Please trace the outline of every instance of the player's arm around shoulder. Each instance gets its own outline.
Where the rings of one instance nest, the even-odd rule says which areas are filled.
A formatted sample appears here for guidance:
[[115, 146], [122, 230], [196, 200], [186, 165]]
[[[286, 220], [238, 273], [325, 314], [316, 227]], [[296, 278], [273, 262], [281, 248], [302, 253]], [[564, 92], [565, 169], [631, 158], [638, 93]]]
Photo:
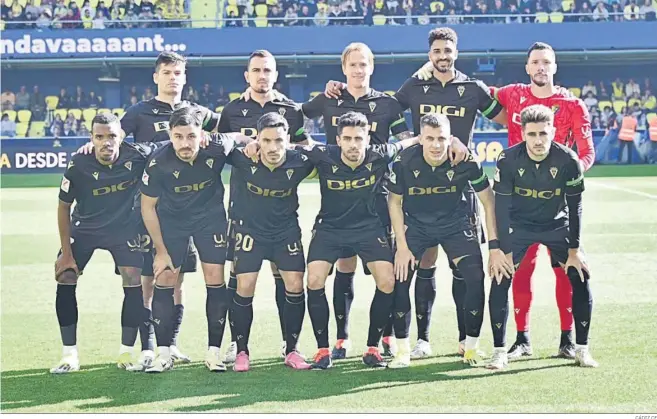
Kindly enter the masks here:
[[491, 120], [505, 126], [508, 124], [507, 112], [503, 105], [492, 95], [488, 86], [482, 80], [477, 80], [476, 84], [478, 88], [479, 103], [478, 108], [482, 115]]

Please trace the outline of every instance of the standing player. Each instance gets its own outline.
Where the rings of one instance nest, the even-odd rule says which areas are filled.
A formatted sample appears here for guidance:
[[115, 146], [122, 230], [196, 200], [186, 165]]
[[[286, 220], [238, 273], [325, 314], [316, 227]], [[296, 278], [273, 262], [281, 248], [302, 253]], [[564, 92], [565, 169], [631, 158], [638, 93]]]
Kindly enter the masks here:
[[295, 369], [309, 369], [310, 367], [296, 349], [305, 313], [305, 296], [303, 286], [303, 277], [305, 270], [305, 262], [297, 211], [299, 206], [297, 191], [299, 183], [314, 172], [314, 166], [307, 157], [298, 151], [288, 150], [289, 143], [288, 124], [285, 118], [278, 113], [270, 112], [260, 118], [257, 125], [260, 159], [254, 160], [236, 151], [232, 156], [235, 207], [240, 209], [240, 220], [234, 225], [235, 243], [233, 267], [237, 276], [237, 287], [230, 313], [237, 337], [238, 353], [233, 370], [241, 372], [248, 371], [250, 366], [248, 345], [253, 316], [253, 298], [259, 271], [263, 260], [267, 259], [277, 266], [285, 286], [284, 318], [286, 338], [285, 365]]
[[[257, 124], [260, 117], [269, 112], [275, 112], [284, 117], [288, 124], [291, 135], [290, 141], [294, 143], [307, 142], [308, 136], [303, 129], [304, 119], [299, 105], [288, 99], [275, 94], [273, 87], [277, 80], [278, 75], [276, 62], [274, 56], [266, 50], [256, 50], [250, 55], [244, 76], [249, 86], [249, 96], [231, 101], [223, 110], [218, 129], [220, 133], [238, 132], [254, 138], [258, 135]], [[286, 298], [286, 290], [284, 282], [273, 262], [271, 266], [275, 282], [276, 289], [275, 294], [282, 336], [281, 355], [286, 356], [286, 339], [284, 309]], [[231, 173], [229, 209], [228, 217], [231, 224], [229, 228], [235, 226], [241, 218], [242, 209], [236, 207], [234, 169]], [[233, 318], [229, 316], [231, 328], [231, 345], [226, 353], [225, 362], [230, 363], [235, 362], [237, 351], [236, 336]], [[237, 286], [237, 280], [232, 268], [228, 288], [232, 298]], [[228, 251], [227, 260], [232, 262], [234, 246], [230, 242]], [[229, 241], [233, 240], [233, 234], [229, 232]]]
[[194, 107], [182, 107], [173, 112], [170, 121], [170, 133], [171, 143], [152, 155], [142, 178], [142, 201], [141, 210], [144, 223], [153, 242], [155, 252], [153, 266], [156, 283], [153, 299], [153, 319], [158, 347], [158, 355], [146, 372], [163, 372], [174, 367], [170, 348], [174, 322], [174, 311], [173, 288], [177, 280], [181, 266], [186, 258], [190, 236], [194, 239], [202, 265], [207, 290], [206, 311], [208, 326], [208, 348], [204, 364], [212, 371], [225, 371], [225, 366], [220, 358], [220, 349], [229, 302], [227, 298], [223, 271], [226, 253], [226, 221], [223, 200], [224, 190], [220, 175], [228, 155], [233, 150], [236, 141], [247, 142], [251, 139], [239, 134], [223, 134], [219, 142], [211, 142], [206, 149], [199, 150], [200, 141], [203, 135], [201, 113]]
[[[62, 179], [59, 195], [58, 220], [61, 249], [55, 267], [57, 285], [56, 308], [64, 348], [62, 360], [52, 369], [50, 373], [65, 373], [79, 370], [80, 365], [76, 346], [78, 311], [76, 296], [77, 281], [96, 249], [104, 249], [110, 252], [123, 280], [124, 298], [121, 317], [122, 333], [120, 353], [117, 364], [120, 369], [133, 366], [132, 351], [143, 316], [143, 302], [140, 278], [143, 259], [139, 250], [138, 233], [139, 215], [133, 211], [133, 199], [151, 147], [124, 143], [118, 118], [111, 114], [98, 114], [93, 118], [91, 140], [94, 146], [94, 155], [76, 154], [71, 160]], [[71, 216], [71, 205], [75, 200], [76, 206]]]
[[392, 368], [410, 367], [410, 348], [408, 336], [411, 319], [410, 315], [411, 307], [409, 292], [415, 264], [428, 248], [441, 244], [450, 261], [461, 271], [466, 286], [465, 301], [465, 328], [466, 332], [464, 362], [477, 367], [481, 361], [481, 356], [477, 351], [485, 304], [484, 279], [485, 275], [481, 250], [476, 232], [469, 219], [468, 207], [462, 195], [472, 185], [485, 209], [487, 233], [490, 248], [489, 271], [497, 273], [504, 270], [510, 277], [513, 269], [500, 249], [497, 237], [493, 194], [487, 176], [472, 155], [466, 161], [455, 166], [449, 164], [447, 149], [451, 139], [449, 120], [444, 115], [433, 113], [423, 116], [420, 122], [420, 144], [404, 150], [395, 160], [388, 184], [390, 193], [388, 204], [396, 241], [395, 269], [396, 273], [395, 306], [393, 313], [398, 350], [395, 358], [388, 366]]
[[308, 255], [308, 308], [318, 348], [312, 367], [323, 369], [330, 368], [332, 364], [328, 333], [329, 309], [324, 287], [331, 268], [346, 248], [359, 256], [372, 274], [377, 286], [370, 310], [370, 323], [367, 343], [368, 349], [363, 356], [363, 361], [367, 366], [380, 367], [386, 366], [378, 349], [383, 330], [391, 315], [393, 303], [394, 276], [392, 263], [393, 257], [387, 234], [376, 211], [376, 200], [388, 169], [388, 165], [401, 149], [417, 143], [417, 139], [408, 139], [397, 143], [369, 146], [369, 127], [365, 115], [349, 111], [338, 119], [337, 136], [337, 145], [320, 145], [306, 148], [302, 151], [316, 167], [319, 175], [321, 192], [321, 207], [315, 223]]
[[[136, 143], [156, 141], [164, 141], [169, 139], [169, 120], [174, 110], [192, 105], [180, 98], [186, 82], [186, 58], [174, 52], [162, 52], [156, 60], [153, 80], [157, 87], [157, 97], [147, 101], [142, 101], [128, 108], [121, 120], [121, 127], [126, 136], [132, 134]], [[196, 271], [196, 255], [190, 241], [188, 256], [183, 264], [179, 280], [176, 284], [174, 293], [175, 307], [175, 320], [171, 346], [171, 352], [174, 359], [190, 363], [190, 358], [180, 352], [176, 345], [177, 337], [183, 317], [184, 305], [183, 307], [182, 284], [184, 273]], [[154, 283], [153, 270], [152, 240], [142, 225], [140, 236], [141, 249], [144, 254], [144, 265], [142, 273], [142, 285], [147, 319], [151, 319], [151, 309]], [[139, 362], [144, 367], [149, 366], [154, 356], [152, 324], [148, 321], [139, 326], [142, 344], [142, 352]], [[209, 132], [216, 131], [220, 116], [204, 107], [199, 107], [203, 113], [203, 129]], [[134, 205], [139, 208], [140, 202], [138, 198]]]
[[[542, 105], [534, 105], [523, 110], [520, 115], [523, 142], [504, 151], [498, 158], [494, 188], [496, 195], [495, 205], [501, 248], [516, 265], [522, 260], [528, 248], [535, 243], [542, 243], [548, 248], [553, 262], [565, 270], [573, 288], [572, 304], [576, 333], [576, 363], [583, 367], [598, 367], [588, 348], [588, 336], [591, 323], [592, 297], [589, 285], [589, 274], [580, 246], [581, 220], [582, 214], [583, 170], [576, 154], [566, 146], [553, 142], [555, 131], [553, 110]], [[505, 346], [506, 324], [508, 316], [508, 291], [511, 284], [511, 277], [507, 276], [492, 282], [489, 298], [489, 308], [495, 348], [488, 368], [497, 370], [504, 369], [509, 361]]]

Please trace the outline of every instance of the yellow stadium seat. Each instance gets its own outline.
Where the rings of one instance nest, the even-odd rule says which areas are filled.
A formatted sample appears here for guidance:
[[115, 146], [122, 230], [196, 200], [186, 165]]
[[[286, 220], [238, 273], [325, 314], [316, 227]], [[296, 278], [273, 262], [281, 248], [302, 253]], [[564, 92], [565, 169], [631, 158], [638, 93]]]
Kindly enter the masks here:
[[95, 116], [97, 112], [97, 110], [92, 108], [87, 108], [89, 109], [83, 109], [82, 112], [82, 116], [85, 121], [91, 121]]
[[319, 91], [318, 91], [314, 91], [310, 93], [310, 98], [312, 99], [320, 94], [324, 93]]
[[653, 109], [657, 107], [657, 100], [654, 99], [657, 99], [653, 96], [652, 98], [648, 100], [643, 104], [644, 108], [649, 109]]
[[256, 17], [267, 17], [268, 13], [268, 6], [265, 4], [259, 4], [255, 6]]
[[14, 0], [4, 0], [4, 5], [10, 8], [13, 6]]
[[430, 4], [430, 8], [431, 12], [435, 14], [443, 11], [445, 6], [444, 7], [444, 3], [439, 1], [435, 1]]
[[6, 110], [1, 112], [4, 116], [5, 114], [8, 115], [10, 121], [16, 122], [17, 114], [17, 112], [13, 110]]
[[110, 109], [106, 108], [101, 108], [97, 109], [97, 114], [104, 113], [110, 114], [113, 112]]
[[222, 113], [224, 108], [224, 106], [218, 106], [215, 108], [215, 112], [220, 113]]
[[58, 96], [47, 96], [45, 99], [46, 104], [48, 110], [52, 110], [57, 109], [59, 98]]
[[373, 21], [374, 25], [385, 25], [387, 20], [387, 17], [384, 15], [374, 15], [373, 17]]
[[266, 17], [256, 17], [254, 21], [255, 22], [255, 26], [259, 28], [266, 27], [268, 26], [268, 21]]
[[537, 12], [536, 15], [535, 22], [538, 23], [548, 23], [549, 19], [549, 15], [547, 13], [543, 12]]
[[269, 6], [277, 6], [279, 5], [278, 0], [266, 0], [266, 4]]
[[29, 130], [29, 137], [35, 137], [37, 138], [46, 136], [45, 135], [45, 122], [41, 121], [35, 121], [31, 123]]
[[619, 113], [623, 111], [621, 110], [627, 106], [627, 103], [623, 100], [616, 100], [614, 101], [613, 102], [613, 108], [616, 113]]
[[573, 2], [572, 0], [565, 0], [563, 1], [562, 2], [562, 10], [565, 11], [570, 11], [571, 7], [571, 6]]
[[391, 96], [393, 96], [397, 93], [393, 90], [387, 90], [383, 92]]
[[239, 92], [231, 92], [227, 95], [229, 96], [229, 100], [232, 101], [238, 99], [241, 95], [241, 93]]
[[598, 105], [599, 110], [604, 111], [605, 108], [608, 107], [612, 109], [613, 109], [613, 105], [611, 101], [600, 101], [599, 100]]
[[122, 108], [115, 108], [110, 111], [114, 114], [117, 114], [120, 119], [125, 113], [125, 110]]
[[567, 89], [574, 95], [579, 98], [580, 96], [581, 98], [581, 89], [576, 87], [572, 87]]
[[384, 5], [384, 0], [375, 0], [374, 8], [377, 10], [379, 10], [383, 9]]
[[318, 3], [317, 6], [318, 11], [321, 11], [325, 13], [328, 13], [328, 4], [326, 3]]
[[554, 12], [550, 13], [550, 21], [553, 23], [562, 23], [564, 19], [564, 14], [561, 12]]
[[82, 115], [82, 111], [80, 109], [72, 108], [73, 109], [69, 109], [68, 112], [67, 116], [72, 113], [76, 120], [80, 120]]
[[233, 6], [237, 6], [237, 0], [228, 0], [228, 5]]
[[96, 8], [99, 2], [99, 0], [90, 0], [90, 5], [93, 9], [97, 9]]
[[233, 12], [235, 16], [239, 17], [239, 10], [237, 6], [235, 5], [228, 5], [226, 8], [226, 15], [229, 16], [231, 11], [232, 12]]
[[55, 116], [59, 115], [62, 120], [65, 120], [68, 114], [67, 109], [57, 109], [53, 111]]
[[139, 6], [141, 5], [141, 1], [143, 0], [134, 0], [134, 3]]
[[0, 31], [4, 31], [5, 27], [5, 21], [1, 20], [0, 21]]
[[28, 131], [29, 125], [28, 123], [17, 123], [16, 126], [16, 136], [19, 137], [25, 137]]
[[[641, 99], [635, 98], [630, 98], [628, 101], [628, 105], [629, 107], [633, 107], [636, 103], [637, 104], [641, 105]], [[20, 120], [20, 116], [19, 114], [19, 118]]]
[[27, 2], [27, 0], [18, 0], [17, 2], [24, 8], [26, 6]]
[[20, 122], [29, 123], [31, 119], [32, 112], [29, 110], [21, 110], [17, 112], [18, 121]]
[[40, 0], [33, 0], [33, 5], [38, 7], [41, 6], [42, 1]]

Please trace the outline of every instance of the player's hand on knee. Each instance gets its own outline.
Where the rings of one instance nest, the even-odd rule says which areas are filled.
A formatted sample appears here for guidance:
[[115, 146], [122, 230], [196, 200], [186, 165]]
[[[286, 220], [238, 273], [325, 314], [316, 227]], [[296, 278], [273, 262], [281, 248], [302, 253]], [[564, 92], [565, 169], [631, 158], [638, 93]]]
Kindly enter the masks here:
[[169, 270], [174, 271], [175, 269], [172, 262], [171, 258], [168, 253], [157, 253], [154, 258], [153, 267], [154, 277], [156, 278], [168, 269]]
[[327, 82], [324, 93], [327, 97], [335, 99], [339, 98], [342, 94], [342, 90], [346, 88], [345, 84], [341, 82], [331, 80]]
[[260, 149], [259, 144], [255, 141], [249, 143], [244, 147], [243, 152], [246, 157], [254, 159], [259, 159], [259, 153]]
[[55, 277], [58, 278], [61, 274], [67, 270], [73, 270], [78, 276], [79, 272], [76, 262], [74, 258], [73, 258], [72, 254], [66, 254], [62, 253], [58, 258], [55, 264]]
[[394, 268], [395, 274], [396, 279], [402, 282], [406, 281], [408, 277], [409, 265], [414, 267], [416, 265], [416, 261], [414, 256], [408, 247], [398, 247], [398, 248], [395, 254]]
[[413, 74], [413, 77], [417, 78], [424, 81], [428, 80], [432, 77], [434, 68], [432, 63], [429, 61], [423, 65], [420, 69]]
[[493, 249], [489, 251], [489, 258], [488, 265], [489, 275], [496, 280], [497, 284], [502, 284], [501, 283], [505, 277], [512, 278], [514, 271], [513, 263], [507, 259], [503, 252], [499, 249]]
[[584, 273], [589, 274], [588, 268], [585, 262], [583, 253], [578, 249], [569, 249], [568, 254], [568, 258], [564, 267], [567, 274], [570, 267], [575, 268], [577, 271], [580, 279], [583, 283], [585, 281], [585, 277]]
[[77, 154], [81, 154], [88, 155], [92, 153], [94, 148], [93, 142], [90, 141], [79, 148], [76, 152]]
[[466, 159], [470, 154], [470, 150], [456, 137], [452, 136], [452, 140], [451, 144], [449, 148], [449, 156], [452, 167], [460, 163]]

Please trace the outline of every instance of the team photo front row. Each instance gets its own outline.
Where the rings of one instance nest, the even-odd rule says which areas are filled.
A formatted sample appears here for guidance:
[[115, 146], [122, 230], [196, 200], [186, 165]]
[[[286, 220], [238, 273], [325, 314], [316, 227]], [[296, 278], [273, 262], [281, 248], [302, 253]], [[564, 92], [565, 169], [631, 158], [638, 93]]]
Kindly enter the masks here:
[[[100, 113], [92, 121], [91, 142], [74, 154], [62, 178], [59, 192], [58, 221], [61, 248], [55, 264], [56, 308], [63, 347], [62, 359], [50, 372], [58, 374], [80, 370], [77, 342], [78, 307], [76, 297], [77, 280], [97, 248], [110, 251], [124, 287], [118, 368], [156, 373], [172, 369], [175, 361], [190, 361], [176, 346], [180, 314], [174, 293], [181, 273], [195, 270], [197, 252], [206, 285], [208, 348], [203, 362], [210, 371], [226, 371], [228, 363], [239, 373], [250, 370], [249, 346], [255, 287], [263, 261], [268, 260], [284, 285], [278, 309], [284, 342], [281, 349], [285, 365], [294, 369], [327, 369], [347, 355], [344, 346], [329, 348], [329, 305], [324, 288], [337, 260], [358, 255], [377, 286], [370, 306], [367, 348], [361, 359], [369, 367], [405, 368], [410, 366], [411, 282], [425, 251], [440, 245], [465, 283], [465, 299], [457, 313], [464, 330], [463, 363], [499, 371], [507, 368], [509, 360], [505, 341], [511, 283], [515, 270], [531, 246], [540, 243], [548, 248], [553, 267], [562, 267], [572, 286], [572, 311], [575, 329], [575, 364], [584, 367], [598, 367], [587, 347], [592, 308], [589, 272], [581, 246], [583, 170], [575, 152], [555, 141], [554, 112], [543, 104], [527, 107], [520, 115], [523, 141], [499, 154], [492, 184], [473, 155], [455, 159], [450, 146], [460, 140], [452, 136], [448, 117], [434, 112], [421, 117], [419, 136], [385, 144], [370, 144], [370, 127], [364, 114], [350, 111], [337, 119], [337, 146], [306, 139], [292, 144], [289, 123], [281, 113], [269, 112], [258, 119], [256, 139], [239, 133], [205, 134], [206, 115], [194, 105], [175, 108], [168, 123], [169, 141], [127, 144], [121, 122], [115, 115]], [[303, 247], [298, 215], [298, 184], [317, 176], [322, 200], [307, 251]], [[488, 307], [494, 343], [492, 355], [487, 360], [478, 345], [486, 303], [485, 278], [491, 278]], [[318, 349], [311, 362], [304, 359], [297, 346], [307, 308]], [[222, 173], [226, 163], [231, 166], [229, 208], [226, 214]], [[220, 351], [227, 322], [232, 337], [223, 356]], [[393, 330], [394, 346], [389, 338], [382, 352], [379, 346], [386, 330]], [[143, 283], [142, 276], [155, 279], [152, 296]], [[137, 358], [132, 352], [139, 334], [143, 344]], [[481, 243], [488, 242], [488, 265], [484, 264]], [[225, 262], [232, 266], [230, 280], [225, 280]]]

